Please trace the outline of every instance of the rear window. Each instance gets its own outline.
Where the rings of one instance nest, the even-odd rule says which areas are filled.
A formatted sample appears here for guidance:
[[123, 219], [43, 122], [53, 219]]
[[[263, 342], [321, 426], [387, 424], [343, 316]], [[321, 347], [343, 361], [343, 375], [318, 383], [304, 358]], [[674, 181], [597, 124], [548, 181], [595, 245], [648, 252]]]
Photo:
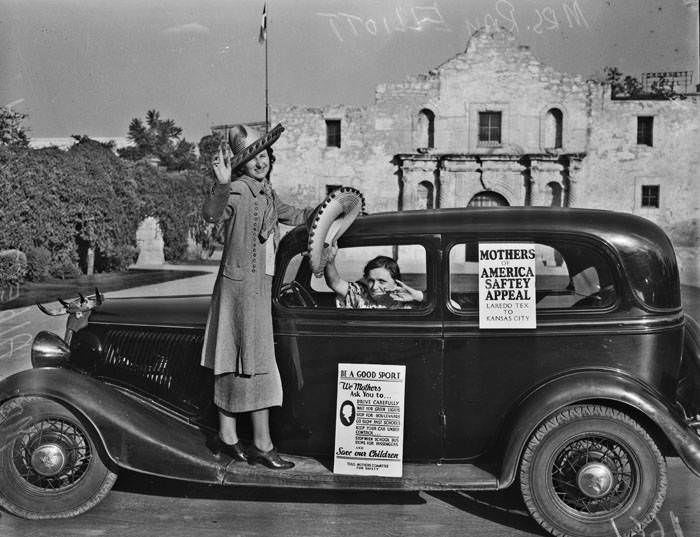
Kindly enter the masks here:
[[[550, 244], [531, 242], [531, 246], [535, 251], [535, 274], [536, 306], [537, 310], [559, 310], [604, 309], [613, 306], [618, 298], [612, 270], [605, 256], [590, 246], [577, 244]], [[451, 248], [449, 256], [450, 268], [450, 303], [453, 308], [459, 310], [477, 310], [479, 305], [479, 265], [478, 258], [479, 244], [475, 241], [456, 244]]]

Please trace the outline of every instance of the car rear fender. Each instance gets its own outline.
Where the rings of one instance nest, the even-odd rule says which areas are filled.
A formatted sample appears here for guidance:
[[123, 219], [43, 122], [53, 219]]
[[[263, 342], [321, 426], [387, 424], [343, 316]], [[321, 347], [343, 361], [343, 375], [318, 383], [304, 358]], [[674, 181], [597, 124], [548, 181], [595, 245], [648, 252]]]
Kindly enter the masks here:
[[682, 405], [689, 417], [696, 417], [700, 412], [700, 325], [690, 316], [685, 314], [685, 327], [681, 371], [677, 395], [679, 401]]
[[86, 375], [59, 368], [38, 368], [17, 373], [0, 381], [0, 404], [17, 397], [32, 396], [49, 398], [64, 405], [75, 413], [93, 433], [95, 442], [103, 449], [109, 465], [148, 474], [208, 483], [223, 483], [224, 467], [205, 446], [205, 433], [196, 427], [146, 400], [126, 393]]
[[692, 472], [700, 477], [700, 438], [685, 422], [681, 410], [663, 400], [647, 386], [632, 378], [615, 371], [586, 371], [572, 372], [550, 381], [534, 390], [520, 402], [506, 420], [501, 436], [504, 448], [499, 479], [500, 489], [510, 486], [516, 478], [520, 460], [526, 444], [539, 425], [555, 412], [567, 406], [594, 401], [600, 404], [609, 401], [611, 405], [621, 410], [628, 408], [633, 418], [637, 412], [656, 425]]

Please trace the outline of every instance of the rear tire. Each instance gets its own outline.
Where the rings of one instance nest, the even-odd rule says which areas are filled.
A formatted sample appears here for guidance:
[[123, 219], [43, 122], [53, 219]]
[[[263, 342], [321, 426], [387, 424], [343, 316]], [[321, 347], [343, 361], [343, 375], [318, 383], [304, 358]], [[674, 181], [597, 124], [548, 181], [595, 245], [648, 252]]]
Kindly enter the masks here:
[[101, 458], [95, 443], [78, 417], [65, 407], [51, 400], [38, 397], [21, 397], [4, 402], [0, 407], [0, 505], [9, 512], [23, 518], [34, 519], [66, 518], [81, 514], [93, 507], [105, 497], [118, 477], [106, 467]]
[[600, 405], [579, 405], [561, 409], [540, 426], [529, 440], [521, 461], [520, 472], [521, 492], [526, 505], [532, 515], [545, 530], [558, 537], [598, 537], [614, 535], [628, 537], [639, 532], [654, 519], [665, 498], [667, 483], [665, 460], [650, 436], [636, 421], [620, 411]]

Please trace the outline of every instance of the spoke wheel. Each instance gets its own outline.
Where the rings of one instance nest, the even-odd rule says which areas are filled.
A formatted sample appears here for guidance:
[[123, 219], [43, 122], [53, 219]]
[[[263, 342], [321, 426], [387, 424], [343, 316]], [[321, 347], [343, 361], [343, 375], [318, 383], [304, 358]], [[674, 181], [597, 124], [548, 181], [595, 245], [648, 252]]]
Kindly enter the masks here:
[[596, 536], [611, 535], [630, 536], [647, 525], [653, 518], [664, 501], [666, 489], [666, 471], [665, 462], [656, 445], [646, 431], [628, 416], [614, 409], [596, 405], [581, 405], [563, 409], [543, 423], [529, 440], [521, 462], [520, 481], [524, 500], [533, 517], [549, 532], [558, 536]]
[[105, 466], [95, 444], [77, 416], [60, 404], [46, 399], [33, 397], [9, 400], [0, 407], [0, 427], [4, 441], [0, 450], [0, 505], [12, 513], [25, 518], [33, 519], [70, 517], [84, 512], [100, 501], [109, 491], [116, 479], [116, 475]]
[[608, 517], [622, 508], [633, 497], [638, 477], [638, 466], [624, 447], [607, 437], [585, 436], [570, 443], [557, 453], [552, 463], [552, 486], [558, 500], [575, 515], [594, 518], [597, 516]]

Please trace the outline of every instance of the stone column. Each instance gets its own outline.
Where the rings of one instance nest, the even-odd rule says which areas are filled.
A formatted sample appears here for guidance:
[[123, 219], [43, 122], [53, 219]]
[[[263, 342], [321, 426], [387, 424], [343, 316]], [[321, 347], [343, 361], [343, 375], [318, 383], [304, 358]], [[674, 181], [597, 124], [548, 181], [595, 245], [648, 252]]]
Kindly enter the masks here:
[[468, 155], [460, 155], [447, 157], [441, 160], [440, 169], [440, 195], [438, 207], [442, 208], [461, 207], [466, 207], [474, 193], [482, 190], [480, 179], [481, 177], [480, 166], [475, 157]]
[[403, 210], [425, 209], [425, 206], [421, 206], [424, 201], [419, 195], [418, 190], [420, 183], [427, 182], [432, 185], [434, 194], [437, 193], [437, 186], [435, 182], [436, 158], [429, 155], [411, 155], [402, 157], [402, 177], [403, 183], [402, 202], [401, 206]]
[[[532, 179], [531, 192], [531, 205], [536, 206], [564, 206], [564, 200], [566, 188], [564, 180], [564, 166], [560, 163], [556, 157], [549, 158], [545, 157], [532, 157], [531, 162], [531, 175]], [[549, 183], [555, 183], [559, 187], [553, 190]]]
[[577, 206], [576, 199], [579, 193], [578, 190], [581, 185], [580, 180], [580, 172], [582, 165], [582, 161], [585, 155], [581, 156], [578, 155], [570, 157], [569, 163], [567, 186], [564, 198], [566, 207], [573, 207]]
[[489, 155], [480, 157], [482, 162], [482, 175], [481, 180], [483, 187], [479, 190], [490, 190], [495, 192], [504, 196], [510, 205], [521, 206], [525, 204], [527, 192], [523, 174], [525, 168], [519, 161], [519, 156], [505, 155], [501, 156], [493, 155]]

